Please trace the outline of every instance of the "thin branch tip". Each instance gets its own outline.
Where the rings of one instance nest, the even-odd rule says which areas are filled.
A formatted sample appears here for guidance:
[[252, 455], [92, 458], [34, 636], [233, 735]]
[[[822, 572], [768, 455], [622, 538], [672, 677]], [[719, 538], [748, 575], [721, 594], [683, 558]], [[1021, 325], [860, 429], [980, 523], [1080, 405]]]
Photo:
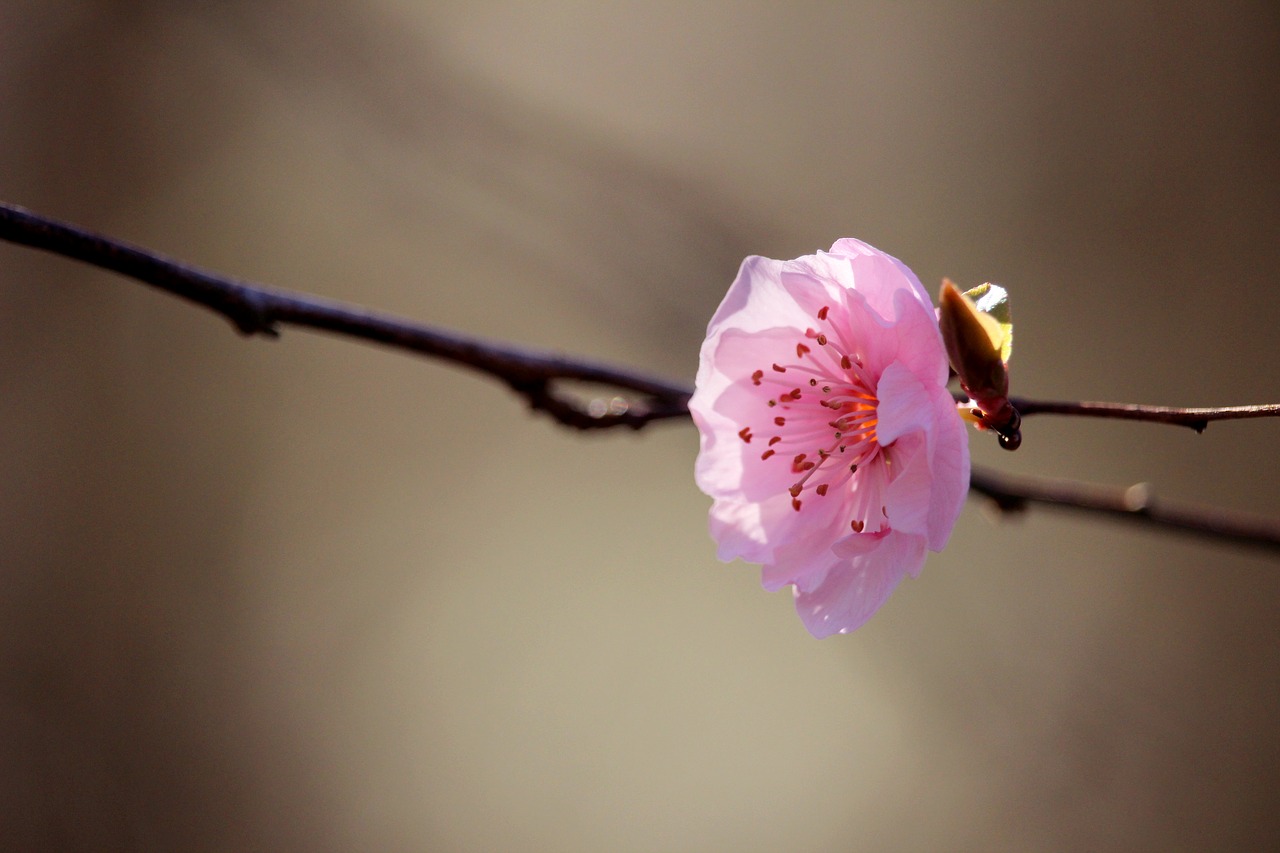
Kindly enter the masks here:
[[1011, 402], [1021, 415], [1050, 414], [1139, 421], [1187, 427], [1201, 435], [1213, 421], [1249, 419], [1280, 416], [1280, 404], [1261, 404], [1237, 406], [1187, 408], [1121, 403], [1030, 400], [1023, 398], [1012, 398]]
[[1121, 487], [1042, 477], [1017, 476], [975, 467], [971, 473], [970, 493], [989, 500], [1002, 512], [1023, 512], [1036, 505], [1090, 514], [1280, 554], [1280, 520], [1258, 515], [1157, 499], [1153, 485], [1144, 482]]

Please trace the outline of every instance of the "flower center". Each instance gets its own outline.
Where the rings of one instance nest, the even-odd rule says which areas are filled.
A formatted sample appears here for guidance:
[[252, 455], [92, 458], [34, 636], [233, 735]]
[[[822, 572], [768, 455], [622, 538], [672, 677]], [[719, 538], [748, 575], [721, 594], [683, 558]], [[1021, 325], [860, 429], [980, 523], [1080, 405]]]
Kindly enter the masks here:
[[[752, 384], [771, 393], [776, 387], [783, 390], [767, 399], [772, 417], [766, 445], [759, 458], [768, 464], [788, 464], [796, 479], [789, 489], [793, 510], [800, 511], [811, 490], [817, 497], [825, 497], [831, 489], [843, 487], [882, 455], [876, 432], [878, 400], [858, 349], [828, 319], [829, 305], [817, 311], [818, 329], [808, 328], [795, 347], [796, 360], [755, 370], [751, 376]], [[855, 501], [855, 517], [849, 525], [856, 533], [865, 530], [872, 507], [860, 503], [879, 505], [878, 496], [875, 501]], [[756, 437], [750, 425], [737, 433], [748, 445]]]

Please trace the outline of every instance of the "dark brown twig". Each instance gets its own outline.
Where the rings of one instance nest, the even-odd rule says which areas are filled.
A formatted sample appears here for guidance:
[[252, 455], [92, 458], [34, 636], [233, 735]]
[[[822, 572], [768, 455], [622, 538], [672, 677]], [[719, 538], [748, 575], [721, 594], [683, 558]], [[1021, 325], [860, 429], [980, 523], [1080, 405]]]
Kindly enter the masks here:
[[1280, 404], [1266, 404], [1208, 408], [1182, 408], [1119, 403], [1092, 402], [1044, 401], [1011, 398], [1012, 404], [1022, 416], [1041, 414], [1069, 415], [1151, 422], [1189, 427], [1199, 433], [1212, 421], [1280, 416]]
[[[439, 329], [324, 298], [260, 286], [216, 275], [132, 245], [37, 215], [21, 208], [0, 203], [0, 239], [73, 258], [135, 279], [219, 313], [245, 335], [278, 336], [281, 324], [309, 328], [377, 343], [448, 361], [489, 374], [525, 398], [533, 409], [543, 411], [562, 424], [581, 430], [626, 426], [637, 429], [653, 421], [687, 416], [689, 388], [631, 371], [547, 352], [528, 350]], [[596, 409], [560, 386], [566, 381], [595, 384], [620, 389], [640, 398]]]
[[1052, 478], [1015, 476], [975, 467], [971, 473], [971, 494], [987, 497], [1002, 511], [1011, 512], [1024, 511], [1034, 504], [1089, 513], [1132, 523], [1151, 526], [1224, 542], [1280, 553], [1280, 522], [1273, 518], [1186, 503], [1157, 500], [1149, 483], [1138, 484], [1125, 488]]
[[[277, 336], [282, 324], [315, 329], [438, 358], [490, 375], [524, 397], [533, 409], [543, 411], [562, 424], [581, 430], [625, 426], [638, 429], [653, 421], [687, 417], [691, 388], [631, 371], [551, 353], [523, 349], [431, 327], [332, 300], [256, 285], [210, 273], [131, 245], [0, 202], [0, 240], [41, 249], [125, 275], [220, 313], [245, 335]], [[1147, 490], [1104, 487], [1069, 481], [1010, 476], [974, 469], [971, 483], [972, 493], [992, 499], [1002, 510], [1018, 510], [1037, 503], [1110, 516], [1274, 551], [1280, 550], [1280, 526], [1273, 520], [1227, 511], [1154, 502]], [[1096, 416], [1179, 424], [1201, 430], [1212, 420], [1280, 415], [1280, 405], [1185, 409], [1118, 404], [1046, 402], [1018, 399], [1013, 403], [1023, 415], [1042, 413]], [[587, 383], [617, 389], [637, 398], [594, 406], [559, 386], [565, 382]]]

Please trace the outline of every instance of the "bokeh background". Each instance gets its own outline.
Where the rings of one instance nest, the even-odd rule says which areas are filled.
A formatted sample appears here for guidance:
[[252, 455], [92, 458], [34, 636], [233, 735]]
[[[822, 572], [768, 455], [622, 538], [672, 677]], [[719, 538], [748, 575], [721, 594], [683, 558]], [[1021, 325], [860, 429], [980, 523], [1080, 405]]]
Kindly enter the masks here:
[[[1272, 557], [1041, 511], [1000, 523], [971, 501], [948, 548], [856, 635], [812, 641], [784, 596], [761, 592], [755, 567], [716, 563], [692, 473], [697, 434], [683, 422], [631, 434], [574, 435], [530, 414], [496, 384], [446, 366], [303, 332], [246, 341], [211, 314], [67, 260], [0, 244], [0, 834], [10, 850], [1148, 850], [1273, 848], [1280, 840], [1280, 566]], [[1016, 391], [1028, 396], [1205, 405], [1279, 400], [1280, 16], [1275, 3], [410, 2], [8, 0], [0, 8], [0, 197], [226, 273], [353, 301], [470, 332], [601, 358], [691, 381], [703, 328], [745, 254], [793, 257], [856, 235], [906, 260], [926, 283], [1000, 281], [1014, 294]], [[1010, 470], [1155, 486], [1159, 495], [1280, 514], [1275, 422], [1218, 423], [1202, 435], [1166, 427], [1034, 418], [1016, 455], [974, 436], [974, 459]]]

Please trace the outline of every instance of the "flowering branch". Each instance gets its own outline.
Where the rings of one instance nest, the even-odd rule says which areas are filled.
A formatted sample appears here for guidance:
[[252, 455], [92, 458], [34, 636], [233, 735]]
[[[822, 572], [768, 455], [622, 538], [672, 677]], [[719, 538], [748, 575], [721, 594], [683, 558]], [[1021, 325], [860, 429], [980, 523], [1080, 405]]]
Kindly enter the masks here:
[[[529, 350], [443, 330], [332, 300], [248, 283], [207, 272], [156, 253], [0, 202], [0, 240], [40, 249], [125, 275], [221, 314], [243, 334], [276, 337], [282, 325], [314, 329], [442, 359], [494, 377], [525, 398], [533, 409], [545, 412], [561, 424], [583, 430], [626, 426], [637, 430], [654, 421], [687, 417], [691, 388], [637, 372], [544, 351]], [[1280, 550], [1280, 526], [1275, 521], [1227, 511], [1154, 502], [1145, 488], [1116, 489], [1061, 480], [1006, 476], [975, 468], [971, 481], [972, 492], [991, 498], [1001, 510], [1020, 510], [1037, 503], [1107, 515], [1273, 550]], [[1202, 431], [1209, 421], [1280, 415], [1280, 405], [1184, 409], [1109, 403], [1036, 401], [1018, 398], [1011, 401], [1022, 415], [1053, 414], [1127, 419], [1181, 425]], [[635, 399], [586, 400], [563, 384], [585, 383], [619, 390]]]
[[1262, 516], [1185, 503], [1156, 500], [1151, 485], [1144, 483], [1124, 488], [1052, 478], [1016, 476], [975, 468], [971, 472], [970, 492], [990, 498], [998, 509], [1005, 512], [1025, 511], [1033, 504], [1104, 515], [1119, 520], [1173, 530], [1187, 534], [1280, 553], [1280, 521]]

